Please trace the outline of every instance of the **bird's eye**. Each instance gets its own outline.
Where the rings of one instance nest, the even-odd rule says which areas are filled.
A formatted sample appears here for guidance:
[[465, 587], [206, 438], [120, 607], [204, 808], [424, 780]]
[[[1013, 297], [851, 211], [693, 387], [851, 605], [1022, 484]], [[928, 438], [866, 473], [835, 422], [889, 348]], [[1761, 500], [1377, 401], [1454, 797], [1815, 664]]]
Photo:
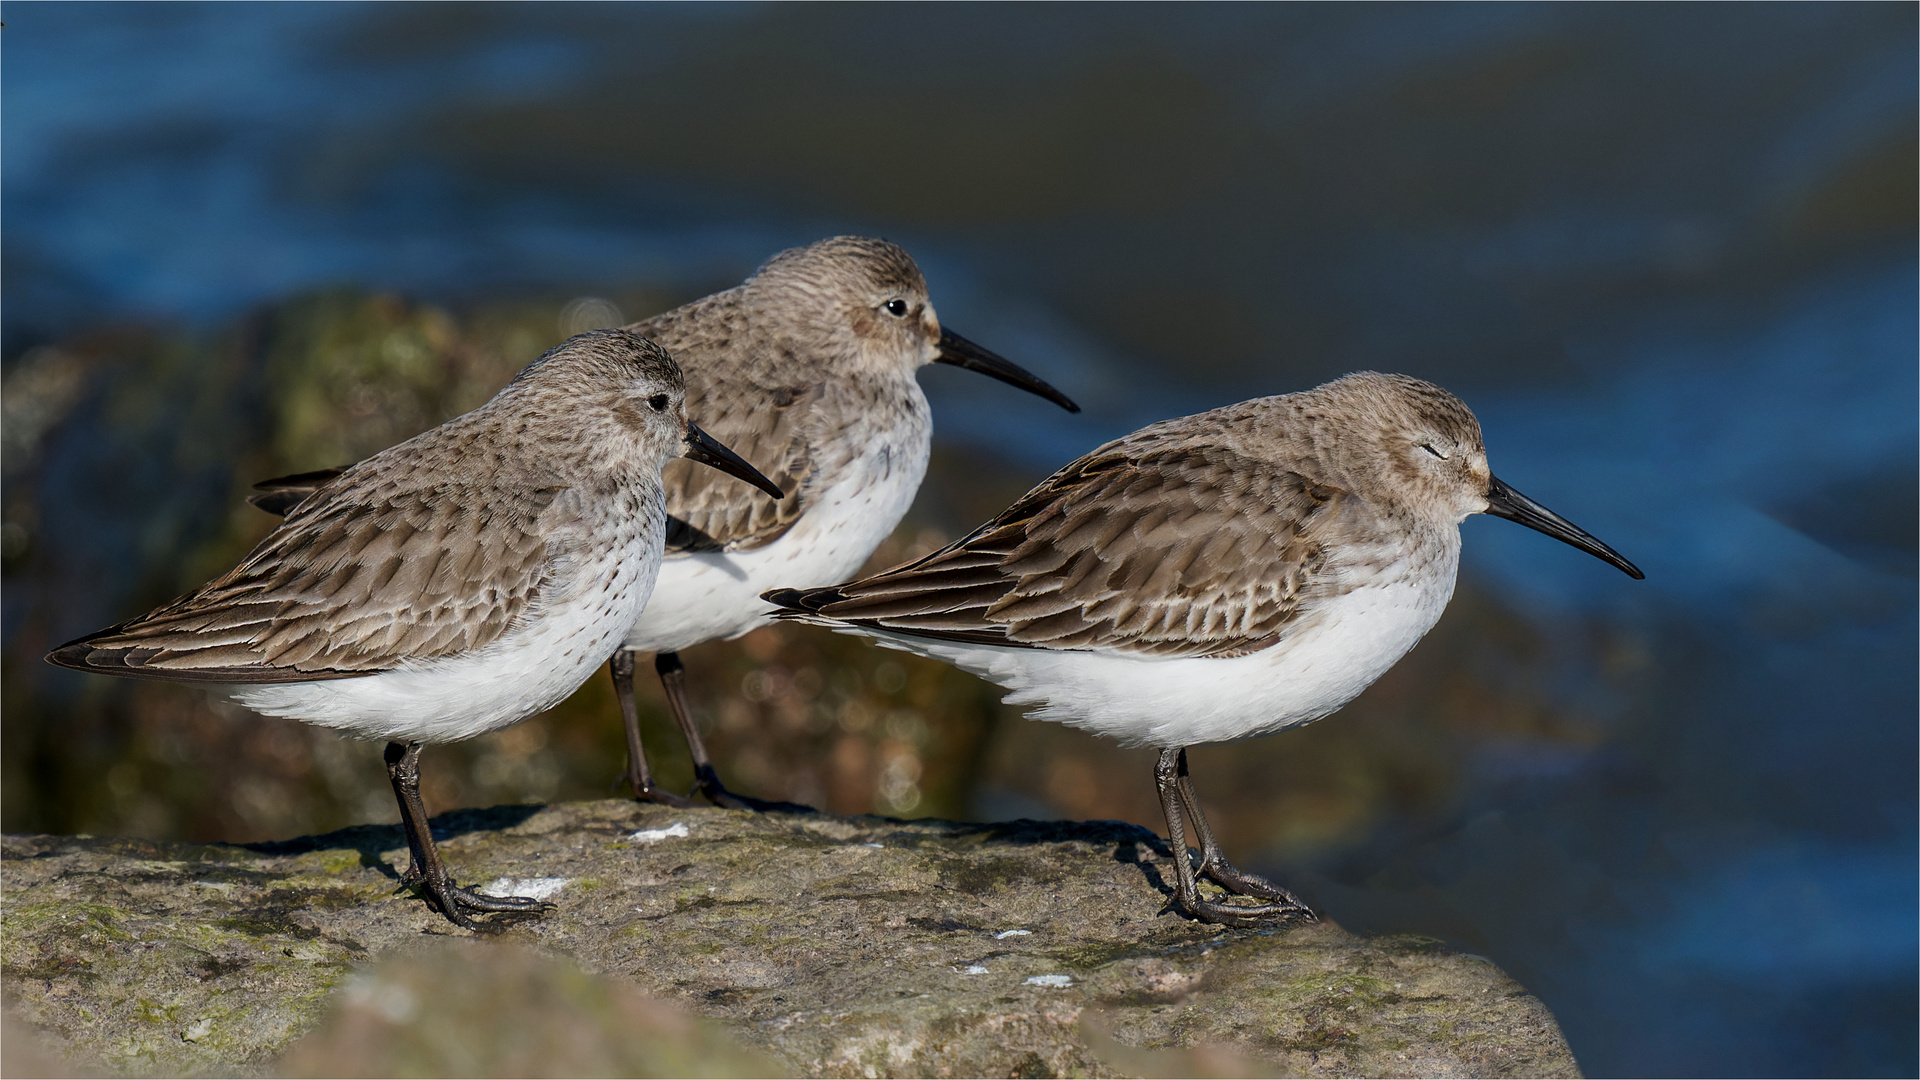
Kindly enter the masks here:
[[896, 298], [888, 301], [883, 305], [884, 310], [894, 317], [905, 317], [910, 307], [904, 300]]
[[665, 412], [670, 403], [670, 399], [668, 395], [664, 394], [658, 394], [651, 396], [648, 400], [649, 405], [655, 412]]
[[1443, 452], [1432, 444], [1428, 443], [1419, 445], [1425, 450], [1434, 457], [1441, 460], [1449, 460], [1449, 455]]

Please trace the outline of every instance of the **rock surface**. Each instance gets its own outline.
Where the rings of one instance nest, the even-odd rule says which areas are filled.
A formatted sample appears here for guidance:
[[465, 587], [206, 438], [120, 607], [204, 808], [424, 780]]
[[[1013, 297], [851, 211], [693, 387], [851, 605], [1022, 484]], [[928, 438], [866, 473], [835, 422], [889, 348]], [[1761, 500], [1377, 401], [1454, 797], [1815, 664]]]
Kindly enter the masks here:
[[[712, 1075], [776, 1067], [806, 1076], [1021, 1076], [1199, 1074], [1430, 1076], [1577, 1076], [1577, 1067], [1550, 1013], [1490, 963], [1414, 937], [1359, 938], [1327, 923], [1253, 930], [1213, 928], [1165, 914], [1168, 849], [1146, 829], [1114, 823], [958, 823], [660, 808], [608, 801], [455, 813], [435, 819], [445, 857], [462, 883], [546, 894], [555, 907], [541, 918], [494, 925], [475, 943], [395, 885], [407, 854], [397, 826], [367, 826], [281, 844], [245, 847], [42, 836], [8, 836], [0, 856], [0, 975], [7, 1007], [77, 1067], [121, 1074], [255, 1074], [356, 1068], [317, 1044], [342, 1037], [360, 1054], [375, 1041], [361, 1013], [391, 998], [383, 1023], [422, 1026], [417, 1000], [468, 1001], [473, 986], [575, 986], [526, 950], [585, 968], [605, 991], [567, 990], [610, 1031], [635, 1030], [641, 994], [679, 1005], [739, 1048], [702, 1055]], [[516, 1010], [511, 993], [473, 1004], [481, 1031], [552, 1021], [551, 989]], [[552, 1072], [640, 1072], [629, 1046], [550, 1068]], [[370, 990], [395, 958], [417, 958], [386, 999]], [[409, 1067], [419, 1073], [479, 1071], [428, 1057]]]

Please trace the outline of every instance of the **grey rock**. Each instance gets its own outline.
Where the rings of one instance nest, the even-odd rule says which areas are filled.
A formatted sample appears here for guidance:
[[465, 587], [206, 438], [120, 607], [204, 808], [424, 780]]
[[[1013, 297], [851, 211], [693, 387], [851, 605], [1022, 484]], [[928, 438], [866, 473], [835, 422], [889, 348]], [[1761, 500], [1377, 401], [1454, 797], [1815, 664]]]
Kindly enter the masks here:
[[292, 1077], [460, 1076], [465, 1077], [758, 1077], [781, 1075], [784, 1067], [769, 1057], [742, 1048], [723, 1024], [697, 1018], [620, 980], [591, 975], [569, 961], [540, 955], [508, 942], [463, 941], [432, 936], [415, 949], [384, 960], [352, 977], [335, 996], [326, 1020], [279, 1058], [277, 1072]]
[[[312, 1047], [330, 1031], [364, 1029], [344, 1010], [371, 1008], [368, 987], [398, 957], [488, 982], [488, 963], [514, 964], [508, 946], [562, 959], [603, 982], [606, 1005], [571, 1010], [618, 1015], [636, 991], [716, 1022], [742, 1048], [735, 1062], [765, 1062], [807, 1076], [1324, 1075], [1417, 1076], [1578, 1076], [1577, 1067], [1549, 1011], [1490, 963], [1418, 937], [1359, 938], [1327, 922], [1256, 930], [1211, 928], [1165, 913], [1168, 849], [1144, 828], [1110, 822], [977, 824], [671, 809], [610, 801], [452, 813], [434, 820], [447, 860], [462, 884], [554, 891], [544, 917], [497, 924], [455, 959], [416, 960], [438, 938], [467, 938], [395, 884], [407, 854], [397, 826], [366, 826], [291, 842], [246, 847], [46, 836], [7, 836], [0, 859], [0, 981], [9, 1011], [41, 1032], [51, 1054], [105, 1073], [256, 1075], [333, 1060]], [[473, 1004], [498, 1022], [533, 1023], [504, 997]], [[614, 1047], [595, 1060], [631, 1063], [642, 1050]], [[404, 1009], [389, 1021], [426, 1023]], [[387, 975], [414, 987], [425, 975]]]

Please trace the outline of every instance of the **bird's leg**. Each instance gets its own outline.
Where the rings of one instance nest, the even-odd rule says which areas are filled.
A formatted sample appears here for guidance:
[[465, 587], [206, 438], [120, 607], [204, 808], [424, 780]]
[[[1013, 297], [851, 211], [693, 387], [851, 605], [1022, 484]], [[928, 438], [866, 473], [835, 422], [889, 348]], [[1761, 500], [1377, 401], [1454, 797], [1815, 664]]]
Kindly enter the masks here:
[[[1231, 905], [1203, 899], [1200, 894], [1187, 846], [1182, 784], [1186, 771], [1184, 748], [1167, 748], [1162, 750], [1155, 769], [1156, 785], [1164, 814], [1167, 820], [1176, 878], [1175, 906], [1184, 914], [1202, 921], [1214, 923], [1251, 924], [1261, 917], [1285, 913], [1293, 909], [1283, 905]], [[1204, 820], [1196, 815], [1196, 824]]]
[[719, 779], [695, 724], [685, 685], [684, 666], [675, 651], [656, 653], [655, 663], [670, 709], [685, 738], [695, 771], [694, 792], [719, 807], [766, 812], [788, 812], [811, 813], [813, 808], [789, 802], [763, 800], [730, 792]]
[[676, 807], [685, 807], [692, 804], [685, 797], [660, 789], [653, 783], [641, 737], [637, 704], [634, 694], [633, 678], [636, 651], [623, 646], [611, 656], [609, 666], [624, 724], [628, 751], [628, 765], [625, 777], [630, 783], [634, 800], [658, 803]]
[[1156, 765], [1155, 776], [1157, 790], [1167, 824], [1175, 878], [1175, 906], [1184, 912], [1203, 918], [1195, 912], [1201, 903], [1186, 845], [1186, 836], [1176, 774], [1179, 750], [1163, 749]]
[[1258, 875], [1240, 870], [1228, 862], [1209, 825], [1190, 777], [1185, 748], [1179, 750], [1176, 780], [1177, 789], [1190, 814], [1194, 833], [1199, 843], [1202, 857], [1197, 873], [1206, 877], [1233, 894], [1273, 901], [1309, 919], [1317, 918], [1310, 908], [1289, 891]]
[[438, 856], [419, 791], [418, 743], [389, 742], [384, 754], [387, 770], [398, 801], [409, 846], [410, 864], [401, 879], [404, 886], [419, 888], [431, 908], [462, 928], [477, 929], [468, 912], [538, 912], [550, 905], [528, 897], [496, 897], [457, 887]]
[[384, 757], [390, 781], [395, 792], [409, 849], [409, 864], [400, 879], [404, 887], [412, 887], [421, 881], [430, 862], [438, 864], [437, 853], [433, 846], [422, 801], [418, 793], [418, 760], [419, 744], [388, 743]]

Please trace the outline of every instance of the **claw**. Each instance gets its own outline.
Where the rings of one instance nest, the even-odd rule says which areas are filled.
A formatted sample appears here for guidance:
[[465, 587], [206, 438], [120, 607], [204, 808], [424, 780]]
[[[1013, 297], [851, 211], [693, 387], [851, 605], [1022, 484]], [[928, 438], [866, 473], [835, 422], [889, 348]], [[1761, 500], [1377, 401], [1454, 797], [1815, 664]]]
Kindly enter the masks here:
[[1259, 875], [1243, 871], [1220, 859], [1202, 865], [1197, 872], [1232, 894], [1278, 902], [1265, 907], [1305, 916], [1309, 920], [1317, 919], [1317, 914], [1294, 894]]
[[676, 808], [687, 808], [695, 805], [692, 799], [665, 790], [648, 783], [635, 788], [633, 798], [638, 802], [658, 804]]
[[1267, 918], [1297, 919], [1301, 921], [1317, 921], [1318, 915], [1290, 892], [1257, 875], [1238, 870], [1222, 860], [1215, 864], [1204, 865], [1197, 871], [1232, 895], [1274, 901], [1266, 904], [1236, 904], [1204, 899], [1196, 893], [1190, 905], [1182, 905], [1182, 911], [1205, 922], [1251, 926]]
[[1246, 906], [1228, 904], [1197, 898], [1193, 903], [1179, 905], [1183, 913], [1205, 922], [1218, 924], [1248, 926], [1256, 925], [1268, 917], [1296, 915], [1300, 910], [1291, 906], [1279, 904]]
[[1232, 871], [1242, 878], [1241, 885], [1257, 883], [1264, 889], [1239, 889], [1222, 881], [1218, 874], [1202, 870], [1210, 879], [1228, 889], [1230, 894], [1277, 901], [1265, 904], [1236, 904], [1204, 899], [1196, 893], [1191, 901], [1175, 900], [1175, 906], [1189, 916], [1211, 923], [1241, 925], [1254, 925], [1269, 917], [1307, 922], [1317, 921], [1318, 914], [1286, 890], [1272, 885], [1255, 875]]
[[759, 813], [789, 813], [810, 814], [818, 812], [812, 807], [795, 803], [776, 800], [764, 800], [731, 792], [710, 771], [695, 786], [694, 793], [704, 798], [714, 805], [724, 808], [749, 811]]
[[531, 897], [511, 896], [495, 896], [460, 887], [449, 880], [435, 882], [410, 875], [415, 879], [404, 883], [418, 890], [431, 908], [460, 927], [471, 930], [480, 929], [469, 913], [496, 914], [539, 914], [552, 909], [554, 905]]

